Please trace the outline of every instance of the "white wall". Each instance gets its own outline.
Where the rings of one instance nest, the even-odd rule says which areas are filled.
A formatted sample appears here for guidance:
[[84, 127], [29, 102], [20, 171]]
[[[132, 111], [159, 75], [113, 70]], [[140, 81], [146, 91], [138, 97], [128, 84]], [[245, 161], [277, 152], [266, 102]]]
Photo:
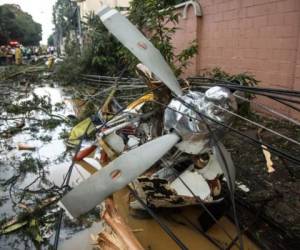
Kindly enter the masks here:
[[128, 7], [129, 5], [130, 0], [86, 0], [79, 3], [79, 5], [81, 9], [81, 17], [83, 17], [89, 13], [90, 12], [92, 12], [97, 13], [103, 5], [107, 5], [111, 7]]

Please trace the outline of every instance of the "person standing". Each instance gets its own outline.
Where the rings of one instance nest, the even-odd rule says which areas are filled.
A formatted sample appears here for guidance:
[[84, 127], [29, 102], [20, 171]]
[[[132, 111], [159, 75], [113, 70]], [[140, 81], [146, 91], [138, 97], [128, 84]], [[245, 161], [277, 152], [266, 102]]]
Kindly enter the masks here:
[[7, 46], [6, 49], [6, 56], [7, 64], [9, 65], [13, 64], [13, 55], [12, 48], [9, 46]]
[[15, 52], [16, 50], [14, 46], [12, 46], [10, 50], [10, 52], [12, 56], [12, 60], [11, 64], [14, 64], [16, 59], [15, 58]]
[[27, 47], [27, 55], [26, 53], [27, 58], [25, 58], [29, 61], [31, 59], [32, 53], [32, 49], [29, 47]]
[[17, 47], [15, 51], [15, 61], [16, 65], [18, 65], [22, 64], [22, 52], [19, 45], [17, 45]]
[[6, 50], [5, 46], [1, 46], [0, 49], [0, 66], [5, 65], [6, 59]]

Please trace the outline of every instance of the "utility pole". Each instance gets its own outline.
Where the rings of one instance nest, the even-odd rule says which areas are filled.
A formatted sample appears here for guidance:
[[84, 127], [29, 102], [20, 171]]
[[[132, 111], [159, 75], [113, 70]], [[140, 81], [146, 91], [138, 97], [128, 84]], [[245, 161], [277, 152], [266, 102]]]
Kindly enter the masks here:
[[82, 54], [83, 49], [83, 45], [82, 30], [81, 22], [80, 7], [75, 0], [70, 0], [70, 3], [73, 9], [74, 6], [75, 10], [76, 17], [77, 23], [77, 28], [75, 32], [77, 41], [78, 42], [81, 54]]
[[81, 19], [80, 10], [80, 6], [77, 5], [77, 13], [78, 25], [79, 41], [80, 51], [82, 55], [83, 49], [83, 39], [82, 34]]

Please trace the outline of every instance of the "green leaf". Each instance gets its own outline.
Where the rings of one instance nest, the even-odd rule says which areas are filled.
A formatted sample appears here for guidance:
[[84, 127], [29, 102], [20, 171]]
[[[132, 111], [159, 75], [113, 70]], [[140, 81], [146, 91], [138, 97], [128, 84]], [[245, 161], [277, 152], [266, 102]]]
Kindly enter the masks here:
[[39, 225], [38, 221], [36, 219], [32, 219], [30, 222], [28, 231], [29, 231], [30, 234], [32, 238], [35, 242], [39, 243], [43, 242], [43, 239], [40, 232]]
[[18, 230], [23, 227], [28, 223], [28, 221], [24, 221], [22, 222], [16, 223], [10, 226], [6, 227], [6, 228], [1, 230], [1, 234], [6, 234], [11, 233]]

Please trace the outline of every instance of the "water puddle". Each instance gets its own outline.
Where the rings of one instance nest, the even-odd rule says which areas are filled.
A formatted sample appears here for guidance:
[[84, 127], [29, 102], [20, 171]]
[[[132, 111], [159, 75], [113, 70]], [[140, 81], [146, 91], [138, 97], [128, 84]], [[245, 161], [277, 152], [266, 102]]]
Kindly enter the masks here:
[[[75, 113], [72, 103], [72, 97], [54, 83], [45, 81], [41, 86], [31, 88], [22, 86], [13, 88], [7, 95], [7, 104], [2, 106], [2, 116], [6, 118], [0, 120], [0, 169], [1, 173], [0, 182], [0, 190], [1, 194], [0, 207], [1, 221], [10, 220], [16, 216], [24, 213], [31, 214], [27, 211], [49, 197], [56, 195], [69, 168], [73, 151], [68, 151], [64, 143], [65, 135], [71, 130], [71, 124], [66, 122], [61, 118], [74, 117]], [[55, 205], [51, 205], [40, 214], [44, 219], [38, 218], [39, 226], [35, 228], [27, 225], [13, 233], [0, 236], [0, 249], [31, 249], [41, 244], [45, 247], [52, 244], [55, 231], [56, 216], [58, 209]], [[67, 239], [76, 232], [85, 228], [85, 224], [90, 224], [90, 222], [74, 224], [66, 218], [63, 222], [60, 240]], [[70, 180], [70, 186], [76, 185], [91, 174], [76, 164]], [[11, 111], [10, 104], [17, 106], [26, 106], [29, 111], [17, 110]], [[39, 109], [29, 110], [29, 106], [38, 104]], [[38, 235], [43, 236], [41, 241], [34, 239]], [[19, 150], [25, 146], [34, 150]], [[24, 123], [19, 129], [15, 129], [20, 122]], [[28, 223], [35, 220], [28, 218]], [[32, 215], [33, 218], [38, 215]], [[19, 93], [14, 90], [18, 89]]]

